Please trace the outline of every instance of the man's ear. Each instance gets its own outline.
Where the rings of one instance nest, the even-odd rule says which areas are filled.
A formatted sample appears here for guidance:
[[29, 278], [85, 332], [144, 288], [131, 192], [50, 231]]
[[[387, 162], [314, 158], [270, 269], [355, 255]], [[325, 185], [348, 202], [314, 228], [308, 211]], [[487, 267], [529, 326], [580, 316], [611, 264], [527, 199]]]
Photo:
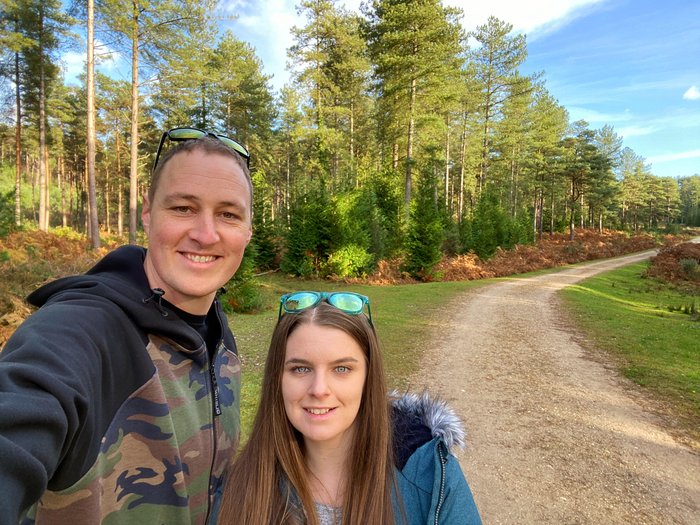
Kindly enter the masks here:
[[145, 231], [148, 233], [148, 229], [150, 224], [150, 204], [148, 194], [143, 194], [143, 201], [141, 215], [141, 220]]

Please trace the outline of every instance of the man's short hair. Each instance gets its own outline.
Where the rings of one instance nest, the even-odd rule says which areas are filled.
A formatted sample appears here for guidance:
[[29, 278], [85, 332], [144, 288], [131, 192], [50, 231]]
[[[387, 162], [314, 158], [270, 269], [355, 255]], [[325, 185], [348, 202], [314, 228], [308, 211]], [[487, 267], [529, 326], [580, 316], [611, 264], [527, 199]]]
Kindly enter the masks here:
[[161, 158], [152, 174], [148, 195], [149, 201], [152, 202], [159, 183], [160, 177], [164, 168], [173, 157], [181, 153], [186, 153], [194, 151], [200, 151], [211, 154], [218, 154], [234, 159], [241, 169], [246, 179], [250, 192], [251, 215], [252, 214], [253, 196], [253, 187], [247, 162], [240, 154], [219, 140], [209, 136], [205, 136], [200, 138], [179, 142], [169, 149]]

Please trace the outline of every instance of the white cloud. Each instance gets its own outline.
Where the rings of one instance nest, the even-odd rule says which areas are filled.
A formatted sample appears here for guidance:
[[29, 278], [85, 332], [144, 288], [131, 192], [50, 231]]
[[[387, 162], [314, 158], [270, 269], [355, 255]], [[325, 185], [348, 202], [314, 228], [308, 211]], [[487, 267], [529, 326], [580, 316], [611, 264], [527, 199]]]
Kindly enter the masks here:
[[115, 69], [121, 57], [120, 52], [115, 51], [99, 40], [95, 40], [95, 59], [97, 64], [101, 70], [106, 70], [110, 71]]
[[697, 86], [693, 85], [684, 93], [682, 98], [686, 100], [700, 100], [700, 90]]
[[[63, 54], [60, 58], [61, 67], [67, 84], [78, 85], [80, 75], [85, 74], [86, 66], [86, 50], [80, 51], [69, 51]], [[110, 72], [115, 70], [120, 59], [120, 54], [99, 41], [95, 40], [95, 59], [97, 67], [102, 71]]]
[[622, 138], [627, 139], [631, 137], [649, 135], [658, 131], [657, 127], [650, 125], [633, 125], [629, 126], [625, 126], [615, 130]]
[[493, 0], [485, 2], [475, 2], [471, 0], [445, 0], [445, 5], [463, 8], [464, 16], [464, 24], [467, 29], [472, 29], [487, 22], [488, 17], [492, 15], [513, 25], [515, 31], [529, 34], [540, 31], [548, 31], [563, 26], [583, 11], [598, 4], [601, 4], [609, 0], [529, 0], [525, 2], [510, 0]]
[[85, 71], [86, 56], [84, 52], [76, 52], [70, 51], [62, 55], [61, 60], [62, 69], [67, 83], [75, 85], [79, 83], [78, 78]]
[[[490, 16], [494, 16], [513, 25], [515, 31], [529, 34], [535, 32], [559, 28], [591, 8], [607, 3], [611, 0], [529, 0], [525, 2], [513, 0], [492, 0], [485, 2], [475, 2], [471, 0], [442, 0], [445, 6], [461, 8], [464, 14], [463, 23], [466, 30], [473, 30], [479, 25], [485, 24]], [[340, 4], [344, 4], [346, 8], [358, 12], [362, 0], [341, 0]]]
[[633, 119], [632, 114], [628, 109], [621, 113], [607, 113], [579, 106], [571, 106], [566, 108], [569, 112], [571, 122], [578, 120], [586, 120], [589, 124], [600, 123], [606, 123], [627, 122]]
[[661, 163], [694, 158], [700, 158], [700, 149], [699, 149], [676, 153], [664, 154], [651, 157], [647, 160], [652, 163]]
[[[302, 26], [306, 21], [297, 15], [295, 7], [298, 0], [221, 0], [220, 5], [225, 12], [234, 14], [238, 17], [231, 25], [238, 37], [251, 42], [254, 46], [263, 63], [267, 72], [274, 75], [273, 83], [279, 88], [289, 77], [285, 69], [287, 58], [287, 50], [294, 42], [289, 30], [295, 25]], [[517, 2], [513, 0], [492, 0], [488, 2], [474, 2], [470, 0], [444, 0], [444, 6], [459, 7], [464, 11], [463, 23], [465, 30], [472, 30], [485, 23], [490, 15], [512, 24], [516, 32], [527, 33], [529, 41], [533, 39], [531, 34], [542, 34], [559, 28], [579, 16], [587, 13], [588, 9], [602, 5], [611, 0], [529, 0], [525, 2]], [[350, 11], [358, 12], [362, 0], [342, 0], [337, 3]]]
[[267, 74], [273, 74], [272, 82], [276, 88], [281, 88], [284, 83], [288, 81], [289, 74], [286, 70], [287, 50], [294, 42], [290, 31], [293, 26], [300, 26], [304, 25], [304, 19], [298, 16], [295, 8], [296, 0], [223, 0], [220, 5], [225, 12], [237, 15], [236, 20], [231, 24], [227, 24], [233, 31], [236, 37], [248, 42], [254, 47], [264, 66]]

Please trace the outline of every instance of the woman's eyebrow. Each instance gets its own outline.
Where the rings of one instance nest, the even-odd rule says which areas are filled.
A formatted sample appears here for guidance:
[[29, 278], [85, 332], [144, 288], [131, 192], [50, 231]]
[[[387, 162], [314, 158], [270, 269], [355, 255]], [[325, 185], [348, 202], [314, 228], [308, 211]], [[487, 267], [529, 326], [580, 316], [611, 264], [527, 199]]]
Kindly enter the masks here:
[[[345, 363], [355, 363], [360, 362], [356, 358], [348, 356], [349, 357], [344, 357], [334, 360], [328, 364], [335, 365]], [[299, 364], [308, 365], [312, 363], [307, 360], [299, 358], [292, 358], [285, 361], [285, 364]]]

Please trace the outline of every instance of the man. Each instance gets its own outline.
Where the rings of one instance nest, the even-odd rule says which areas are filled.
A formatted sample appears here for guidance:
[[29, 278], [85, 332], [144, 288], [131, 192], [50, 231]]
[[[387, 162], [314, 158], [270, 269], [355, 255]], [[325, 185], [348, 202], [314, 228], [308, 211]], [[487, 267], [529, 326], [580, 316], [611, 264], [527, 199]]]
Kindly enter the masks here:
[[[230, 138], [190, 128], [177, 128], [164, 133], [155, 161], [151, 187], [143, 205], [142, 220], [149, 242], [148, 249], [127, 245], [111, 252], [84, 275], [60, 279], [33, 292], [28, 301], [41, 308], [20, 326], [0, 354], [0, 523], [98, 523], [151, 524], [206, 523], [239, 436], [240, 365], [234, 339], [215, 294], [236, 272], [251, 236], [252, 187], [247, 169], [248, 151]], [[179, 141], [161, 158], [163, 143]]]

